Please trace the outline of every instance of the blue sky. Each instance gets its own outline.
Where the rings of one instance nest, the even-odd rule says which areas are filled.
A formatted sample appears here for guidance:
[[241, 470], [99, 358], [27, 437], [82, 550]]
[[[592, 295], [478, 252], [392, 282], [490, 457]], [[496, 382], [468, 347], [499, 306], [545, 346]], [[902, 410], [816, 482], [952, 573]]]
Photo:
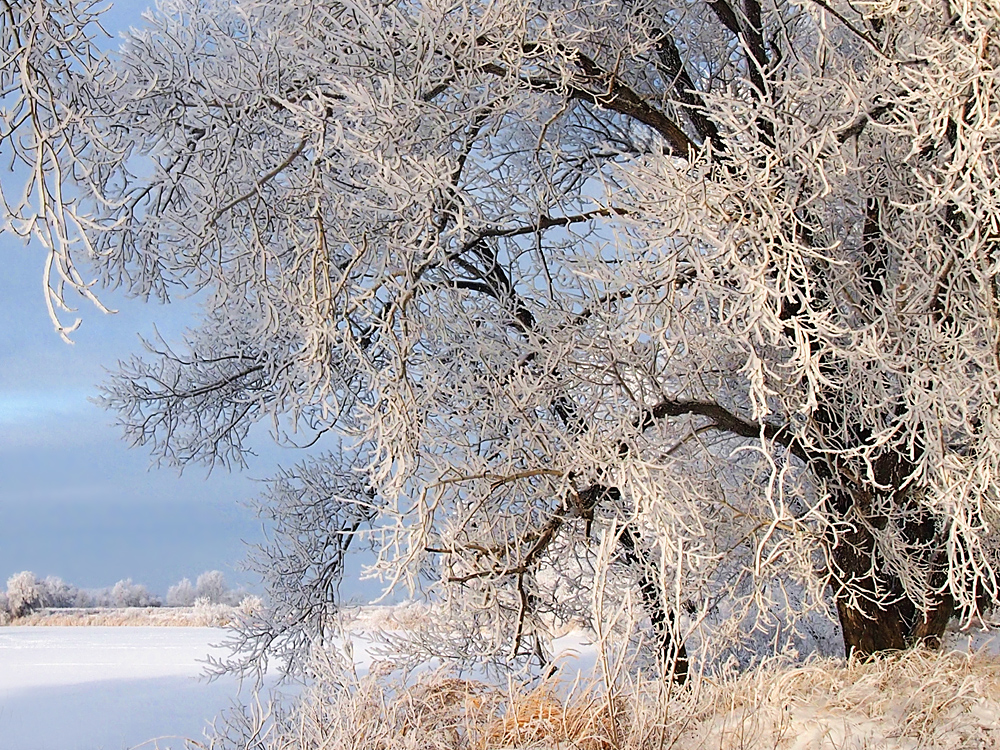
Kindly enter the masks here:
[[0, 582], [16, 571], [28, 569], [40, 575], [56, 575], [84, 587], [104, 587], [128, 576], [163, 594], [170, 583], [215, 567], [225, 571], [233, 582], [251, 582], [232, 569], [244, 554], [242, 541], [260, 541], [262, 532], [252, 512], [240, 504], [259, 490], [252, 478], [271, 475], [277, 458], [294, 461], [293, 452], [262, 445], [267, 458], [252, 459], [251, 470], [238, 475], [216, 470], [209, 477], [203, 467], [190, 467], [181, 477], [176, 470], [151, 468], [149, 454], [142, 449], [128, 449], [113, 426], [114, 417], [89, 401], [117, 361], [140, 349], [139, 334], [151, 335], [154, 320], [160, 330], [177, 331], [193, 320], [190, 302], [179, 309], [127, 301], [108, 294], [102, 296], [121, 310], [111, 317], [81, 303], [82, 326], [74, 335], [74, 346], [66, 345], [54, 331], [45, 310], [41, 284], [44, 256], [38, 248], [26, 247], [7, 236], [0, 236], [0, 249], [5, 261], [0, 284], [0, 515]]
[[[42, 293], [43, 251], [0, 233], [0, 252], [5, 264], [0, 279], [0, 553], [0, 587], [9, 575], [26, 568], [40, 575], [56, 575], [83, 587], [106, 587], [127, 576], [161, 594], [181, 577], [193, 577], [208, 569], [223, 569], [232, 583], [252, 584], [253, 579], [232, 569], [244, 555], [243, 541], [258, 542], [263, 537], [253, 512], [239, 504], [259, 491], [252, 478], [270, 476], [279, 458], [287, 464], [299, 458], [291, 451], [262, 444], [266, 456], [252, 462], [248, 472], [231, 475], [220, 469], [207, 476], [204, 467], [191, 467], [180, 477], [175, 469], [152, 469], [148, 452], [127, 449], [112, 424], [114, 417], [88, 401], [115, 363], [140, 349], [139, 335], [151, 336], [154, 323], [169, 339], [193, 321], [193, 302], [174, 306], [146, 305], [107, 293], [99, 296], [120, 313], [107, 316], [82, 299], [78, 311], [83, 320], [71, 347], [60, 340], [48, 319]], [[109, 30], [137, 22], [145, 3], [118, 3], [109, 19]]]

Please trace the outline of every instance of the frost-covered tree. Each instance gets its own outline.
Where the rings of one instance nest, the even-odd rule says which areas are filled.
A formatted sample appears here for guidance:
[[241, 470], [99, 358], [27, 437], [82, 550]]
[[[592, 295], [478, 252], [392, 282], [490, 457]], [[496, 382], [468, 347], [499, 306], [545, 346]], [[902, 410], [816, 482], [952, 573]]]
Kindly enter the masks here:
[[6, 597], [8, 610], [13, 617], [23, 617], [35, 610], [45, 606], [43, 584], [31, 571], [23, 571], [10, 577], [7, 581]]
[[118, 607], [138, 607], [159, 606], [160, 602], [152, 595], [144, 585], [134, 583], [130, 577], [119, 581], [111, 588], [108, 597], [111, 606]]
[[377, 551], [371, 572], [392, 585], [417, 588], [453, 609], [452, 635], [426, 647], [513, 664], [544, 654], [546, 623], [578, 617], [604, 629], [618, 612], [635, 612], [649, 650], [682, 673], [688, 644], [707, 652], [741, 632], [768, 632], [780, 643], [800, 614], [829, 607], [839, 618], [847, 650], [864, 654], [937, 641], [952, 616], [968, 617], [995, 600], [1000, 446], [1000, 120], [998, 11], [993, 0], [448, 0], [168, 0], [109, 57], [95, 47], [93, 5], [75, 0], [13, 0], [3, 15], [3, 148], [30, 175], [22, 190], [3, 188], [10, 229], [47, 247], [50, 311], [63, 334], [65, 289], [92, 296], [91, 277], [139, 296], [204, 293], [204, 325], [179, 342], [152, 341], [147, 355], [126, 364], [105, 395], [130, 440], [170, 463], [241, 464], [252, 424], [269, 420], [278, 439], [327, 451], [274, 481], [268, 501], [281, 522], [269, 550], [276, 614], [249, 635], [256, 644], [324, 632], [348, 545], [360, 537]]
[[75, 597], [72, 604], [67, 606], [79, 608], [87, 608], [97, 606], [97, 598], [93, 592], [83, 589], [76, 589]]
[[166, 597], [166, 605], [170, 607], [188, 607], [193, 606], [196, 598], [196, 590], [189, 579], [185, 578], [176, 584], [168, 589]]
[[196, 589], [195, 594], [196, 598], [205, 599], [214, 604], [229, 603], [233, 603], [224, 575], [221, 571], [215, 570], [205, 572], [198, 576], [196, 583]]
[[39, 582], [42, 592], [42, 600], [45, 607], [62, 608], [69, 608], [77, 606], [80, 599], [80, 590], [74, 585], [67, 583], [57, 576], [47, 576], [44, 580]]

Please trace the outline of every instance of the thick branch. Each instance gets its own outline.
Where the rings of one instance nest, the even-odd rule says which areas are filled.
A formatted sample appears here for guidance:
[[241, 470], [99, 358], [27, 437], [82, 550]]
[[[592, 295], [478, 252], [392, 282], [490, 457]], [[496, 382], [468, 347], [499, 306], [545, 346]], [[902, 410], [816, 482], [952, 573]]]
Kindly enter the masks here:
[[762, 424], [744, 419], [713, 402], [664, 400], [644, 412], [637, 426], [642, 430], [648, 429], [659, 419], [689, 415], [703, 416], [709, 419], [717, 429], [747, 438], [758, 438], [762, 436], [786, 448], [795, 456], [806, 463], [810, 463], [815, 459], [786, 427], [766, 423]]
[[713, 0], [708, 4], [713, 10], [718, 18], [729, 31], [736, 36], [739, 36], [741, 32], [739, 21], [731, 5], [725, 0]]
[[861, 115], [849, 125], [842, 130], [838, 131], [836, 135], [838, 142], [843, 143], [852, 138], [860, 135], [872, 120], [876, 120], [883, 114], [891, 110], [893, 105], [889, 104], [877, 106], [870, 111]]
[[[600, 107], [635, 119], [650, 127], [664, 137], [667, 143], [667, 150], [670, 155], [687, 159], [696, 149], [695, 145], [675, 122], [647, 102], [633, 90], [605, 71], [586, 55], [578, 52], [573, 55], [572, 59], [586, 75], [589, 82], [603, 84], [604, 91], [594, 91], [573, 83], [566, 84], [562, 82], [540, 77], [519, 77], [519, 81], [531, 90], [551, 92], [565, 92], [570, 98], [588, 102]], [[488, 63], [479, 69], [484, 72], [504, 78], [510, 77], [511, 73], [508, 68], [494, 63]]]
[[515, 564], [499, 569], [489, 569], [476, 571], [462, 576], [451, 576], [446, 580], [450, 583], [462, 584], [477, 579], [487, 578], [495, 580], [513, 575], [522, 575], [527, 572], [538, 557], [548, 546], [567, 517], [563, 512], [556, 512], [541, 529], [532, 545], [525, 555]]
[[589, 78], [606, 85], [607, 89], [605, 93], [595, 93], [586, 89], [570, 86], [569, 93], [574, 98], [590, 101], [603, 108], [612, 110], [637, 119], [660, 133], [668, 142], [670, 155], [687, 158], [696, 150], [695, 145], [677, 124], [660, 111], [653, 107], [629, 87], [597, 65], [595, 61], [578, 51], [573, 57], [574, 61]]
[[[554, 217], [543, 215], [536, 218], [533, 224], [508, 228], [486, 229], [479, 232], [479, 237], [511, 237], [529, 234], [555, 227], [564, 227], [573, 224], [586, 222], [598, 217], [624, 216], [630, 214], [628, 210], [615, 207], [605, 209], [598, 209], [580, 214], [568, 216]], [[479, 240], [472, 240], [466, 247], [477, 242]]]
[[657, 36], [657, 52], [661, 67], [670, 80], [671, 85], [683, 105], [683, 109], [702, 140], [711, 144], [718, 151], [724, 149], [724, 144], [719, 135], [718, 129], [715, 124], [705, 113], [707, 109], [701, 95], [685, 67], [674, 39], [667, 33], [654, 29]]

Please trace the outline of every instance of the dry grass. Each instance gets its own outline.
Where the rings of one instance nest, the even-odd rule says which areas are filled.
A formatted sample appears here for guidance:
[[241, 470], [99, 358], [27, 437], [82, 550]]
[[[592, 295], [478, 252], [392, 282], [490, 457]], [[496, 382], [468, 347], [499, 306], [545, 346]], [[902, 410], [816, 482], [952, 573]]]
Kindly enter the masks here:
[[351, 688], [322, 686], [311, 689], [285, 724], [284, 731], [275, 731], [268, 747], [278, 750], [333, 748], [348, 750], [385, 750], [406, 749], [437, 750], [493, 750], [497, 748], [562, 747], [580, 750], [613, 750], [617, 745], [607, 703], [594, 695], [569, 701], [560, 697], [552, 685], [544, 685], [522, 693], [497, 688], [478, 681], [433, 674], [407, 687], [383, 685], [372, 679], [361, 680]]
[[[1000, 749], [1000, 658], [986, 654], [942, 654], [916, 651], [867, 663], [828, 660], [795, 666], [773, 664], [748, 673], [717, 678], [695, 677], [687, 688], [671, 688], [659, 681], [637, 681], [621, 686], [610, 696], [595, 684], [585, 690], [549, 681], [528, 689], [503, 688], [443, 674], [425, 675], [414, 683], [389, 683], [375, 675], [345, 684], [320, 665], [319, 678], [285, 720], [267, 730], [267, 743], [251, 746], [277, 750], [507, 750], [515, 748], [557, 750], [823, 750]], [[245, 745], [218, 743], [219, 748]]]
[[542, 687], [516, 697], [507, 703], [501, 714], [488, 723], [479, 738], [478, 747], [482, 750], [499, 747], [534, 745], [566, 745], [583, 750], [614, 750], [621, 728], [622, 714], [611, 710], [608, 701], [593, 693], [570, 700], [561, 698], [550, 688]]
[[171, 627], [224, 627], [232, 622], [236, 612], [236, 608], [225, 605], [200, 605], [192, 607], [71, 608], [65, 609], [42, 609], [23, 617], [11, 620], [9, 624], [19, 626], [148, 626]]

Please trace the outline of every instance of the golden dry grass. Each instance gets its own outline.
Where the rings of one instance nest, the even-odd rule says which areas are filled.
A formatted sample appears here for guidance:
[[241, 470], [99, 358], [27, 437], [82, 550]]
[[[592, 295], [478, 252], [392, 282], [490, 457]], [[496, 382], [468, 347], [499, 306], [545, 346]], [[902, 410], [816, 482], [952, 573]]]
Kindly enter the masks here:
[[510, 701], [503, 712], [486, 725], [479, 738], [479, 750], [487, 750], [498, 747], [518, 747], [542, 744], [568, 745], [579, 750], [614, 750], [621, 733], [624, 715], [610, 710], [609, 702], [593, 693], [570, 700], [562, 699], [549, 687], [539, 687]]
[[10, 621], [9, 625], [22, 626], [145, 626], [168, 627], [223, 627], [233, 622], [236, 609], [225, 605], [209, 605], [211, 606], [181, 607], [81, 608], [63, 609], [44, 609]]
[[396, 714], [399, 737], [408, 737], [423, 746], [429, 739], [434, 747], [466, 748], [470, 750], [547, 745], [564, 745], [581, 750], [611, 750], [615, 745], [612, 722], [606, 701], [599, 700], [594, 694], [569, 700], [559, 697], [553, 685], [543, 684], [525, 692], [503, 691], [479, 681], [440, 676], [419, 682], [401, 693], [395, 707], [403, 709]]

